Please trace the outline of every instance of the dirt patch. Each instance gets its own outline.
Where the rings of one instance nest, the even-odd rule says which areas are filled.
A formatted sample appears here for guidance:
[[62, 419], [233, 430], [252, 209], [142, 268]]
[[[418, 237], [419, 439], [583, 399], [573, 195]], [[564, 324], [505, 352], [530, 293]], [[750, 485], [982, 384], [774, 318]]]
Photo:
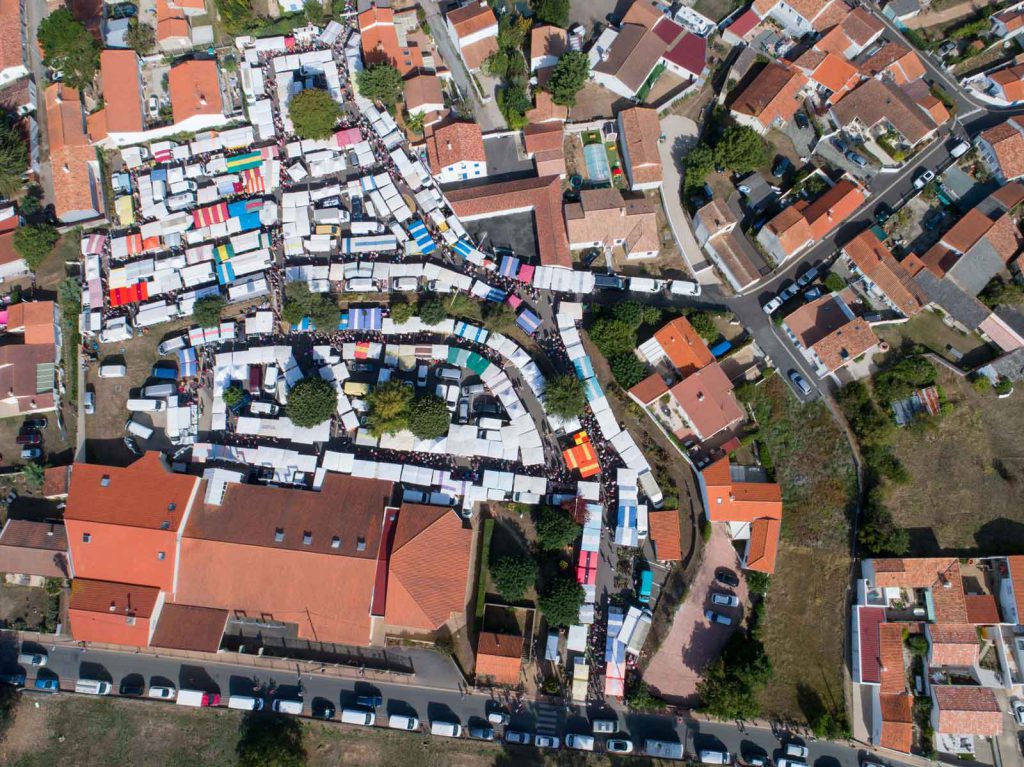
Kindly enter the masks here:
[[957, 329], [949, 327], [940, 316], [930, 311], [920, 313], [905, 323], [889, 325], [878, 328], [878, 336], [893, 348], [898, 349], [907, 344], [918, 344], [964, 369], [972, 369], [994, 358], [993, 348], [975, 333], [965, 333]]
[[43, 626], [48, 596], [44, 589], [6, 583], [0, 580], [0, 622], [7, 626], [24, 630], [38, 630]]

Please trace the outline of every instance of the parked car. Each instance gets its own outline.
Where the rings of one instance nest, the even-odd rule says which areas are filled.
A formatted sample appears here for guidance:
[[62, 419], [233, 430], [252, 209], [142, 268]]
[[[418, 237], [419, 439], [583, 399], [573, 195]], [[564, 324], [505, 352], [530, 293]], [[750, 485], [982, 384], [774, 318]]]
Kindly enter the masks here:
[[791, 161], [786, 156], [780, 156], [772, 167], [772, 175], [777, 178], [783, 177], [787, 172], [791, 170], [793, 166]]
[[804, 287], [809, 284], [817, 278], [819, 274], [819, 270], [817, 267], [813, 267], [799, 277], [796, 281], [797, 286]]
[[718, 568], [715, 573], [715, 579], [720, 583], [734, 588], [739, 586], [739, 579], [734, 572], [726, 568]]
[[122, 681], [119, 688], [119, 694], [123, 696], [129, 696], [140, 697], [145, 693], [144, 685], [137, 683]]
[[806, 396], [811, 393], [811, 388], [800, 374], [794, 370], [789, 370], [788, 375], [791, 382]]
[[377, 694], [370, 694], [366, 695], [361, 695], [356, 698], [357, 705], [367, 708], [375, 709], [383, 705], [383, 699], [381, 695]]
[[23, 460], [35, 460], [41, 457], [42, 452], [39, 448], [31, 447], [22, 449], [20, 456]]
[[560, 744], [559, 738], [555, 736], [542, 735], [538, 734], [534, 736], [534, 744], [537, 748], [550, 749], [555, 749], [559, 748]]
[[609, 739], [606, 743], [606, 749], [608, 753], [619, 754], [629, 754], [633, 752], [634, 748], [632, 741], [625, 739]]
[[488, 726], [489, 727], [468, 727], [468, 738], [473, 739], [487, 741], [494, 741], [494, 729]]
[[176, 697], [176, 691], [174, 687], [160, 686], [150, 686], [148, 693], [148, 697], [157, 699], [172, 700]]
[[39, 430], [44, 430], [47, 428], [48, 422], [45, 417], [39, 417], [37, 418], [26, 419], [21, 426], [22, 431], [26, 431], [34, 429]]
[[22, 687], [25, 685], [26, 675], [20, 672], [14, 672], [16, 673], [0, 674], [0, 683], [8, 684], [13, 686]]
[[935, 173], [929, 169], [920, 169], [916, 175], [913, 182], [914, 187], [919, 190], [923, 189], [930, 182], [935, 179]]
[[857, 152], [852, 150], [850, 150], [844, 155], [849, 161], [862, 168], [866, 167], [868, 163], [865, 157]]
[[924, 220], [922, 224], [923, 228], [928, 231], [931, 231], [937, 228], [941, 223], [945, 215], [942, 210], [936, 210], [929, 214]]
[[488, 713], [487, 717], [488, 721], [493, 724], [507, 726], [510, 722], [510, 714], [500, 710], [495, 710]]
[[849, 151], [849, 146], [845, 140], [841, 135], [831, 137], [830, 142], [836, 150], [845, 155], [846, 152]]
[[1013, 698], [1011, 701], [1011, 713], [1018, 725], [1024, 727], [1024, 702], [1019, 698]]
[[739, 598], [735, 595], [718, 592], [713, 592], [711, 596], [711, 602], [714, 604], [729, 607], [738, 607], [740, 603]]
[[159, 98], [155, 95], [149, 96], [147, 104], [149, 117], [152, 119], [156, 119], [159, 115]]
[[808, 748], [804, 744], [793, 742], [785, 743], [784, 750], [785, 756], [803, 760], [807, 759], [809, 752]]
[[93, 415], [95, 412], [95, 396], [93, 391], [86, 391], [83, 403], [84, 411], [86, 415]]
[[763, 307], [763, 311], [769, 316], [779, 309], [784, 301], [779, 296], [775, 296], [766, 303]]
[[33, 431], [20, 434], [16, 437], [16, 444], [24, 446], [32, 446], [42, 444], [42, 435], [38, 432]]
[[823, 293], [821, 288], [817, 286], [814, 286], [804, 291], [803, 296], [805, 300], [810, 301], [814, 300], [820, 297]]
[[945, 58], [957, 52], [958, 51], [958, 47], [957, 43], [951, 40], [948, 40], [938, 47], [937, 53], [940, 57]]
[[23, 666], [41, 668], [47, 666], [48, 660], [48, 655], [44, 652], [23, 652], [18, 655], [18, 663]]
[[798, 110], [794, 115], [796, 124], [798, 128], [802, 129], [806, 129], [810, 127], [810, 124], [808, 116], [802, 110]]
[[893, 212], [892, 208], [887, 203], [882, 203], [875, 207], [874, 216], [875, 220], [879, 225], [883, 224], [892, 216]]
[[507, 730], [504, 736], [505, 742], [510, 744], [529, 745], [531, 741], [531, 734], [524, 732], [511, 730]]
[[56, 692], [60, 690], [58, 678], [48, 677], [46, 678], [37, 678], [34, 683], [34, 689], [49, 692]]
[[721, 613], [711, 610], [705, 610], [705, 618], [712, 623], [717, 623], [726, 626], [732, 626], [732, 618]]
[[950, 150], [950, 154], [954, 159], [958, 159], [967, 153], [972, 147], [971, 143], [965, 140], [961, 140]]
[[783, 303], [795, 296], [799, 290], [799, 285], [794, 282], [779, 292], [778, 297]]
[[311, 705], [311, 713], [313, 717], [326, 720], [332, 720], [336, 713], [336, 708], [331, 702], [323, 698], [314, 698]]
[[784, 757], [778, 759], [776, 763], [776, 767], [808, 767], [808, 764], [803, 761]]
[[592, 732], [600, 734], [612, 734], [616, 732], [618, 728], [618, 724], [616, 720], [612, 719], [595, 719], [592, 723]]

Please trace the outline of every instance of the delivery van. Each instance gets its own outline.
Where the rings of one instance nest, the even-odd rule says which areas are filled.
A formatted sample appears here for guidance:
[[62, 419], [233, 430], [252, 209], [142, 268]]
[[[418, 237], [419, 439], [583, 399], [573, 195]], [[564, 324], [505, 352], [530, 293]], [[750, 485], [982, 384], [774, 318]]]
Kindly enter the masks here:
[[272, 711], [279, 713], [283, 713], [293, 715], [302, 715], [303, 711], [303, 702], [295, 700], [283, 700], [279, 699], [272, 702]]
[[593, 736], [588, 734], [568, 734], [565, 738], [565, 743], [568, 748], [583, 751], [595, 751], [595, 740]]
[[111, 693], [112, 687], [111, 682], [97, 680], [85, 679], [78, 679], [75, 684], [75, 692], [84, 694], [101, 695], [107, 695]]
[[117, 378], [125, 376], [127, 371], [126, 365], [122, 364], [117, 364], [109, 363], [107, 364], [102, 364], [99, 369], [98, 374], [100, 378]]
[[400, 715], [395, 714], [388, 717], [388, 727], [392, 729], [411, 731], [418, 730], [420, 726], [420, 722], [416, 717]]
[[455, 722], [439, 721], [432, 721], [430, 727], [431, 734], [439, 736], [457, 738], [462, 736], [462, 726]]
[[165, 356], [185, 347], [187, 344], [187, 340], [185, 336], [179, 335], [167, 339], [163, 341], [158, 345], [157, 350], [161, 356]]
[[142, 393], [144, 397], [151, 398], [162, 398], [171, 396], [177, 393], [177, 385], [170, 383], [161, 383], [147, 386], [143, 388]]
[[375, 722], [375, 713], [371, 711], [359, 709], [343, 709], [341, 715], [341, 722], [348, 724], [367, 726], [373, 726]]
[[263, 699], [249, 696], [231, 695], [228, 701], [228, 708], [232, 709], [250, 711], [260, 711], [264, 708], [264, 703]]
[[216, 693], [212, 693], [194, 690], [180, 689], [176, 699], [176, 704], [194, 707], [203, 707], [218, 706], [220, 703], [220, 695]]
[[139, 398], [140, 399], [127, 399], [126, 408], [129, 412], [142, 412], [161, 411], [165, 409], [166, 404], [163, 400]]
[[193, 193], [189, 192], [179, 194], [175, 194], [168, 198], [166, 202], [167, 208], [171, 211], [182, 211], [187, 209], [195, 204], [195, 197]]
[[397, 277], [392, 280], [392, 290], [398, 292], [412, 292], [417, 290], [419, 285], [419, 280], [414, 277]]
[[126, 431], [135, 436], [145, 439], [150, 439], [153, 433], [153, 429], [135, 421], [129, 417], [125, 425]]
[[280, 368], [275, 364], [269, 364], [266, 368], [263, 381], [263, 391], [269, 394], [275, 394], [280, 374]]

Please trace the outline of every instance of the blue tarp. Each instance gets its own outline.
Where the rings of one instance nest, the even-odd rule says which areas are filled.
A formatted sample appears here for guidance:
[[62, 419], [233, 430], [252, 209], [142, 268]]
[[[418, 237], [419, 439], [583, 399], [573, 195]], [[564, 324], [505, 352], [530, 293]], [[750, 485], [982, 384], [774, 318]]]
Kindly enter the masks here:
[[486, 296], [486, 300], [498, 303], [504, 303], [507, 297], [507, 293], [496, 288], [490, 287]]
[[488, 336], [488, 331], [480, 327], [463, 322], [457, 322], [454, 329], [455, 335], [475, 342], [484, 343]]
[[596, 378], [594, 376], [583, 381], [584, 389], [587, 401], [591, 402], [604, 396], [600, 386]]
[[235, 274], [234, 269], [230, 261], [220, 263], [215, 263], [215, 270], [218, 281], [222, 285], [231, 283], [235, 278]]
[[197, 359], [195, 349], [191, 348], [179, 349], [177, 354], [178, 358], [178, 366], [180, 377], [185, 378], [198, 375], [198, 370]]
[[532, 334], [538, 330], [541, 324], [539, 317], [535, 313], [528, 309], [523, 309], [516, 319], [517, 324], [526, 332]]
[[617, 511], [617, 528], [630, 528], [635, 529], [637, 525], [637, 506], [624, 505], [620, 504]]
[[581, 380], [585, 380], [594, 376], [595, 374], [592, 363], [588, 357], [583, 357], [573, 360], [573, 364], [576, 370], [578, 378]]
[[151, 181], [162, 181], [166, 182], [167, 178], [167, 173], [166, 169], [160, 168], [151, 171], [150, 177]]
[[409, 232], [423, 255], [428, 255], [436, 250], [436, 245], [430, 235], [426, 227], [421, 220], [415, 218], [409, 226]]
[[376, 307], [374, 308], [357, 308], [349, 310], [349, 327], [353, 330], [379, 330], [382, 326], [383, 313], [381, 308]]
[[504, 256], [501, 261], [499, 270], [499, 274], [506, 277], [513, 278], [518, 274], [520, 263], [519, 259], [511, 256]]
[[710, 351], [715, 358], [720, 357], [729, 351], [732, 347], [731, 343], [727, 340], [723, 340], [710, 348]]
[[314, 325], [309, 317], [305, 317], [297, 324], [292, 326], [291, 328], [293, 332], [299, 332], [314, 330]]
[[338, 328], [340, 330], [344, 330], [348, 329], [349, 323], [349, 316], [348, 312], [342, 312], [339, 319]]
[[259, 211], [242, 214], [234, 217], [239, 221], [240, 227], [240, 231], [244, 232], [259, 229], [261, 226]]
[[471, 254], [474, 250], [473, 246], [465, 240], [458, 240], [454, 247], [454, 252], [464, 258]]

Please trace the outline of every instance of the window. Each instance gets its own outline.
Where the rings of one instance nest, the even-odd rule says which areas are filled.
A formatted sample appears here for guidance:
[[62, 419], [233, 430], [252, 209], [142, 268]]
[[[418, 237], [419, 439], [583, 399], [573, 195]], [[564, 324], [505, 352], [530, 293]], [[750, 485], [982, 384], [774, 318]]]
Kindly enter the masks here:
[[331, 541], [331, 547], [335, 549], [340, 548], [340, 537], [334, 536]]
[[284, 538], [284, 532], [283, 528], [275, 528], [275, 534], [274, 538], [275, 542], [283, 542]]
[[366, 543], [365, 538], [359, 537], [357, 541], [357, 551], [366, 551]]
[[157, 554], [157, 559], [161, 561], [165, 560], [165, 552], [163, 551], [158, 551]]
[[303, 545], [312, 545], [312, 535], [311, 531], [304, 531], [303, 536]]
[[82, 542], [85, 543], [89, 543], [91, 540], [91, 534], [87, 532], [82, 534]]

